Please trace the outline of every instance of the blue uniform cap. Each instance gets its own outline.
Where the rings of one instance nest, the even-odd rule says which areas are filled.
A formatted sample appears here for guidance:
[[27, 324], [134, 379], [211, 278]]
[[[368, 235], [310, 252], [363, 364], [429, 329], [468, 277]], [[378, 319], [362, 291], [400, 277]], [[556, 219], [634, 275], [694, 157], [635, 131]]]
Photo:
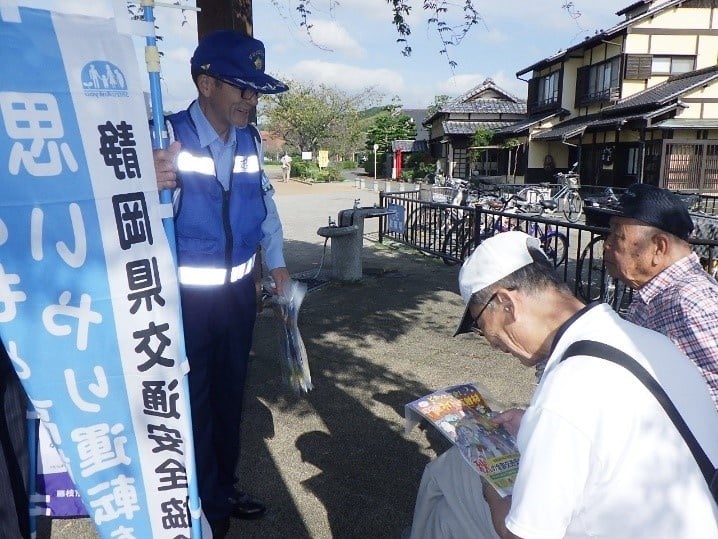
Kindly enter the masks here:
[[241, 33], [229, 30], [219, 30], [206, 35], [199, 43], [191, 60], [192, 71], [208, 75], [241, 88], [251, 88], [262, 94], [275, 94], [288, 90], [288, 85], [270, 76], [265, 73], [265, 47], [261, 41]]

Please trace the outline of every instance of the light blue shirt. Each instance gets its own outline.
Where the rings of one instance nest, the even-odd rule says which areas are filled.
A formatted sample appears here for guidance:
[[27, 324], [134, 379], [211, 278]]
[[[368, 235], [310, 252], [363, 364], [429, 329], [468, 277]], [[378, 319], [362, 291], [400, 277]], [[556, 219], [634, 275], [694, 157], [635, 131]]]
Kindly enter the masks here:
[[[201, 146], [208, 147], [213, 158], [217, 178], [223, 186], [225, 190], [229, 189], [230, 176], [234, 163], [234, 156], [236, 144], [236, 129], [230, 129], [227, 142], [223, 141], [212, 126], [200, 108], [198, 102], [194, 101], [189, 108], [189, 114], [197, 129], [198, 136]], [[267, 213], [266, 217], [262, 224], [263, 237], [261, 243], [264, 250], [266, 265], [271, 270], [280, 267], [287, 267], [283, 255], [283, 231], [276, 205], [273, 199], [274, 191], [262, 167], [262, 185]], [[257, 152], [261, 168], [263, 161], [263, 153], [261, 145], [257, 145]], [[246, 135], [253, 136], [248, 131]]]

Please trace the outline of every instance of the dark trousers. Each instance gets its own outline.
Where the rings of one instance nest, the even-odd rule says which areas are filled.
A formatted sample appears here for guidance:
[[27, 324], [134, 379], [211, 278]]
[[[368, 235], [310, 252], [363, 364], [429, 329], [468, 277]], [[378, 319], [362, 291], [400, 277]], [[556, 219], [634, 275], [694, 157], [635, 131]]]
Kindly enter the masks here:
[[182, 310], [186, 349], [190, 367], [189, 385], [198, 486], [203, 510], [210, 522], [229, 517], [231, 508], [228, 498], [234, 494], [235, 473], [240, 451], [240, 426], [245, 383], [256, 313], [256, 293], [252, 274], [234, 283], [216, 287], [181, 287]]
[[29, 462], [27, 439], [27, 396], [7, 355], [0, 342], [0, 511], [0, 538], [29, 538], [28, 472]]

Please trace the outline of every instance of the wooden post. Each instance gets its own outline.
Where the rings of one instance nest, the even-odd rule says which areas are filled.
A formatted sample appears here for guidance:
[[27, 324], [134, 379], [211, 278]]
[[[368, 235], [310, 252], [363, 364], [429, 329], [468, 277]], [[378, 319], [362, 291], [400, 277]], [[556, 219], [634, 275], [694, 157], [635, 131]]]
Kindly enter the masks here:
[[206, 34], [216, 30], [227, 29], [234, 30], [253, 36], [252, 0], [197, 0], [197, 5], [201, 10], [197, 15], [198, 37], [200, 40]]

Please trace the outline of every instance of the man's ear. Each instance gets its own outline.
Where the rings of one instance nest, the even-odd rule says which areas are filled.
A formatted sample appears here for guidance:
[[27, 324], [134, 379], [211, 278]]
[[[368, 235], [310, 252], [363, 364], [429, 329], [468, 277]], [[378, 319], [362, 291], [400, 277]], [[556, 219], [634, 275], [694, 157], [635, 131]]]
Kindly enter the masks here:
[[515, 318], [515, 310], [516, 306], [515, 301], [508, 289], [499, 289], [496, 293], [496, 299], [495, 301], [497, 308], [511, 316], [513, 318]]
[[209, 97], [212, 91], [215, 86], [215, 80], [211, 77], [207, 75], [201, 74], [197, 77], [197, 86], [199, 93], [205, 97]]
[[654, 234], [651, 239], [651, 243], [653, 250], [653, 259], [654, 263], [658, 263], [660, 260], [664, 259], [669, 255], [672, 242], [671, 238], [665, 233], [661, 231]]

